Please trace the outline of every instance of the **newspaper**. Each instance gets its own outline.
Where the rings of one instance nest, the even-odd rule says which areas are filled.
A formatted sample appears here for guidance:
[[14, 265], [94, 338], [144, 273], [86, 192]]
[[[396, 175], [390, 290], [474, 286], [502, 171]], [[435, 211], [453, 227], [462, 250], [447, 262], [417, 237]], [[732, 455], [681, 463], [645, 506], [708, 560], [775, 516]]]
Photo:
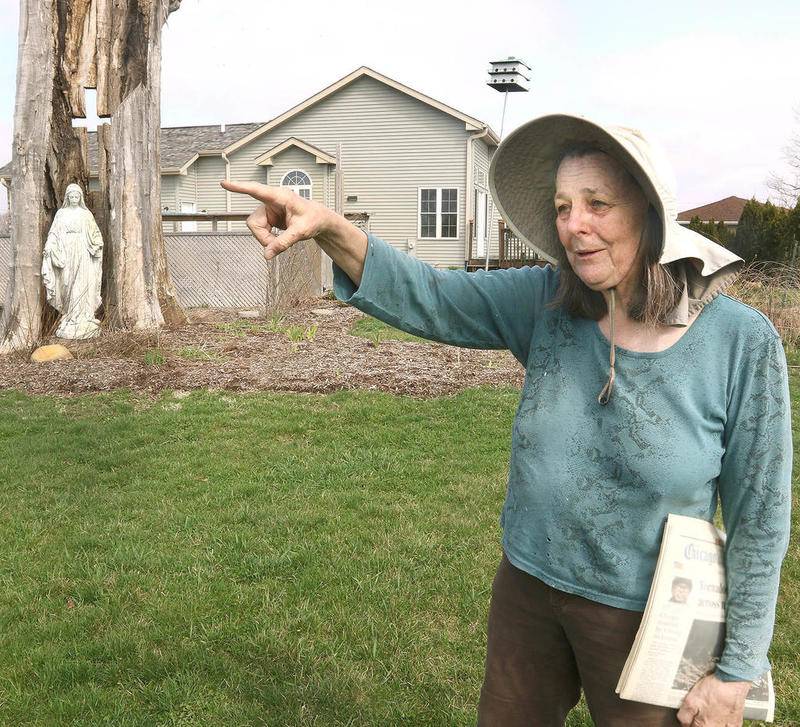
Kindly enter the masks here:
[[[674, 708], [679, 708], [686, 694], [699, 679], [714, 671], [724, 646], [726, 587], [723, 552], [725, 536], [710, 523], [700, 519], [670, 514], [667, 521], [652, 585], [640, 627], [616, 688], [621, 698]], [[774, 718], [774, 694], [771, 673], [767, 672], [751, 687], [745, 702], [744, 718], [772, 722]]]

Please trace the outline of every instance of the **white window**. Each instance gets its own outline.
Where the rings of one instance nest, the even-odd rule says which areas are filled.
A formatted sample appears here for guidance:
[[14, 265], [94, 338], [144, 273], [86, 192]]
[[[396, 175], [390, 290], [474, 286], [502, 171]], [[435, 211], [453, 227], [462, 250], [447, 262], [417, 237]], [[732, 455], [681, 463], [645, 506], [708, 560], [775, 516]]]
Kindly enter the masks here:
[[418, 204], [419, 212], [419, 227], [418, 236], [423, 239], [456, 239], [458, 235], [458, 192], [456, 188], [420, 188]]
[[293, 170], [284, 175], [281, 181], [281, 186], [289, 187], [293, 191], [300, 196], [306, 199], [311, 199], [311, 195], [312, 185], [310, 176], [301, 170]]

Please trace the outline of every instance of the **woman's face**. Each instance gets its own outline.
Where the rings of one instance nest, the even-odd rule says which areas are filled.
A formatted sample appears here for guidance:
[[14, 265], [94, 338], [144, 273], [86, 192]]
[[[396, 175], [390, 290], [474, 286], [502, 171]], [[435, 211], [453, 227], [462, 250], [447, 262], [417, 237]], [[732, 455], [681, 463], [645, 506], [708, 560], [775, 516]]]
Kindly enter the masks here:
[[80, 203], [81, 195], [78, 191], [72, 190], [67, 195], [67, 200], [69, 205], [73, 207], [78, 205]]
[[608, 155], [600, 152], [584, 156], [567, 158], [559, 166], [556, 177], [555, 203], [557, 214], [556, 224], [559, 238], [573, 271], [591, 290], [602, 291], [615, 287], [623, 297], [630, 292], [637, 282], [636, 259], [648, 208], [647, 199], [621, 165]]

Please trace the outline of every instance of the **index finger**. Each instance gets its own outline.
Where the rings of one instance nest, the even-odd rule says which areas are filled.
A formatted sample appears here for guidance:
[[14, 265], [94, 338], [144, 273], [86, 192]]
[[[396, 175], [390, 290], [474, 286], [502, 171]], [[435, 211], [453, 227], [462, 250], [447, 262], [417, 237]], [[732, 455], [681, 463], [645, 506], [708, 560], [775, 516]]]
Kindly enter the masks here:
[[232, 192], [246, 194], [262, 202], [272, 202], [276, 200], [276, 189], [264, 184], [255, 182], [241, 182], [225, 180], [221, 180], [220, 185], [225, 189]]

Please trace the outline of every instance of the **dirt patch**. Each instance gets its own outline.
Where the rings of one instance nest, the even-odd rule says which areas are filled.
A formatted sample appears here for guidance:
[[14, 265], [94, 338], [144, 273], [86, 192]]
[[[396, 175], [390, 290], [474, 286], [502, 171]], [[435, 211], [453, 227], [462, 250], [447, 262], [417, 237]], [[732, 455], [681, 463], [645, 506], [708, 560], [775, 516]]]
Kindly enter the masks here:
[[0, 389], [14, 389], [34, 394], [75, 394], [123, 389], [152, 394], [165, 390], [213, 389], [243, 391], [284, 391], [325, 393], [340, 390], [376, 390], [422, 397], [445, 395], [478, 386], [522, 386], [523, 370], [509, 352], [461, 349], [439, 344], [390, 341], [375, 342], [348, 334], [352, 324], [364, 314], [328, 299], [315, 299], [294, 307], [280, 322], [240, 318], [238, 310], [190, 310], [190, 323], [178, 329], [139, 334], [107, 332], [93, 340], [66, 343], [76, 359], [36, 365], [21, 355], [0, 357]]

